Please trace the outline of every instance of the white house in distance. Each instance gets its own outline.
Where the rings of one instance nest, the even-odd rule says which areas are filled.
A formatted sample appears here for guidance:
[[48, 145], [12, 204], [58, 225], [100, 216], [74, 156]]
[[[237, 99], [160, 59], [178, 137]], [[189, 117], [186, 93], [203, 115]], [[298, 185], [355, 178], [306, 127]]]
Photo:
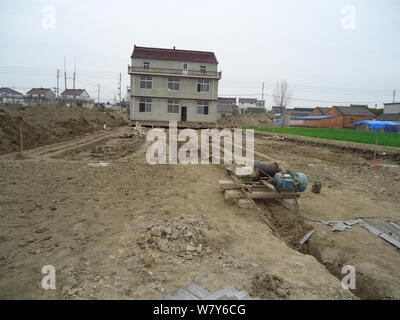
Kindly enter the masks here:
[[400, 102], [396, 102], [392, 103], [385, 103], [384, 106], [384, 112], [383, 114], [378, 116], [377, 120], [382, 121], [391, 121], [395, 122], [400, 123]]
[[251, 113], [262, 112], [266, 112], [265, 105], [265, 100], [259, 100], [255, 98], [239, 98], [238, 108], [239, 108], [240, 113]]
[[131, 79], [130, 110], [130, 119], [146, 121], [168, 121], [173, 120], [186, 122], [216, 122], [217, 114], [218, 82], [221, 78], [221, 74], [218, 70], [218, 62], [213, 52], [187, 50], [155, 48], [135, 46], [131, 57], [132, 63], [128, 70]]
[[90, 97], [86, 90], [84, 89], [67, 89], [61, 93], [61, 98], [65, 104], [69, 105], [70, 106], [80, 106], [92, 109], [94, 106], [94, 100], [90, 98]]
[[56, 97], [54, 93], [51, 89], [47, 88], [33, 88], [26, 93], [27, 101], [33, 103], [54, 103], [56, 98]]
[[22, 104], [24, 101], [24, 95], [12, 89], [3, 87], [1, 88], [0, 89], [0, 103], [9, 103]]
[[396, 114], [400, 113], [400, 102], [395, 102], [391, 103], [384, 103], [384, 114]]

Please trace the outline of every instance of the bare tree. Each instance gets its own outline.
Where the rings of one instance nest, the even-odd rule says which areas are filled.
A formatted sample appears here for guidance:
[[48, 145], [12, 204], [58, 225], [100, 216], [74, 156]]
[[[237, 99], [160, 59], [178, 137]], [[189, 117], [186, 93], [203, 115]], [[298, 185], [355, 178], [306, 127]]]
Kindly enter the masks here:
[[291, 98], [291, 93], [289, 89], [288, 84], [286, 80], [280, 82], [278, 81], [274, 90], [273, 95], [275, 105], [281, 107], [282, 112], [284, 108], [290, 104]]

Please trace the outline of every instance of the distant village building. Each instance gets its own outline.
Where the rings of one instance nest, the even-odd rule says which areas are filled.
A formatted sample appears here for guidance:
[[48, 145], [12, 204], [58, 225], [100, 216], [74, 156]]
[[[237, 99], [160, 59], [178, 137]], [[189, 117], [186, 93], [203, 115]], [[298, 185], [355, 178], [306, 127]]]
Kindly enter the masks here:
[[365, 120], [370, 120], [375, 119], [375, 115], [370, 111], [366, 105], [351, 105], [349, 106], [333, 106], [328, 110], [320, 108], [315, 108], [313, 112], [309, 116], [301, 117], [296, 117], [296, 119], [300, 119], [304, 121], [304, 126], [307, 127], [330, 128], [354, 128], [356, 123]]
[[385, 103], [384, 106], [384, 112], [383, 114], [378, 116], [377, 120], [382, 121], [392, 121], [398, 123], [400, 123], [400, 102], [396, 102], [398, 103]]
[[265, 100], [259, 100], [255, 98], [239, 98], [238, 106], [240, 114], [241, 113], [264, 113], [266, 112], [265, 105]]
[[236, 102], [236, 98], [230, 98], [218, 97], [217, 110], [217, 117], [218, 119], [232, 116], [236, 113], [238, 108]]
[[26, 93], [26, 100], [28, 103], [39, 104], [54, 103], [56, 99], [56, 95], [55, 94], [51, 89], [47, 88], [33, 88]]
[[213, 52], [172, 49], [152, 48], [135, 46], [131, 57], [132, 63], [128, 71], [131, 79], [130, 88], [130, 119], [148, 121], [167, 121], [171, 120], [195, 122], [216, 122], [217, 115], [218, 82], [221, 78], [221, 74], [218, 70], [218, 62]]
[[12, 89], [3, 87], [1, 88], [0, 89], [0, 103], [22, 104], [23, 104], [24, 100], [24, 95]]
[[400, 124], [400, 113], [394, 113], [392, 114], [383, 114], [378, 116], [377, 119], [379, 121], [390, 121], [395, 122]]
[[272, 106], [272, 108], [271, 113], [274, 114], [281, 114], [285, 112], [286, 111], [286, 107], [284, 106]]
[[326, 115], [329, 111], [332, 108], [328, 107], [318, 107], [314, 109], [312, 113], [314, 115]]
[[90, 108], [90, 109], [94, 107], [94, 101], [95, 100], [91, 99], [89, 95], [85, 89], [67, 89], [61, 93], [61, 99], [64, 104], [71, 106], [79, 106], [83, 107]]
[[300, 107], [288, 108], [284, 106], [273, 106], [271, 111], [270, 113], [273, 118], [274, 119], [278, 119], [279, 125], [283, 127], [292, 126], [303, 126], [304, 122], [302, 119], [298, 119], [297, 117], [301, 117], [310, 115], [314, 109], [312, 108], [302, 108]]
[[385, 103], [384, 106], [384, 114], [396, 114], [400, 113], [400, 102], [396, 102], [394, 103]]
[[296, 107], [294, 108], [287, 108], [285, 112], [290, 114], [292, 118], [296, 116], [305, 116], [309, 115], [313, 112], [314, 108], [304, 108]]
[[299, 119], [297, 119], [297, 117], [302, 116], [308, 116], [312, 113], [314, 109], [312, 108], [304, 108], [296, 107], [294, 108], [289, 108], [285, 110], [284, 115], [288, 114], [289, 116], [287, 121], [288, 121], [290, 126], [300, 127], [304, 125], [304, 121]]

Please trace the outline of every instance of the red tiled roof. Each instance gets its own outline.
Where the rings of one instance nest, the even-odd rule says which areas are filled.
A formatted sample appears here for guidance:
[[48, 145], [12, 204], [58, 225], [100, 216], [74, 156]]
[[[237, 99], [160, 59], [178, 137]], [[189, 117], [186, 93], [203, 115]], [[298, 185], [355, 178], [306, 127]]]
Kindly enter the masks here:
[[229, 103], [236, 104], [236, 98], [230, 98], [218, 97], [218, 102], [225, 103]]
[[1, 88], [0, 89], [0, 94], [5, 95], [22, 95], [22, 94], [12, 89], [3, 87]]
[[315, 109], [319, 109], [321, 113], [325, 114], [331, 109], [328, 107], [318, 107]]
[[85, 89], [66, 89], [65, 91], [60, 94], [63, 96], [65, 95], [70, 96], [80, 96], [84, 91], [85, 93]]
[[46, 88], [34, 88], [30, 90], [27, 93], [27, 95], [44, 95], [49, 92], [53, 92], [50, 89]]
[[205, 63], [218, 64], [215, 54], [213, 52], [199, 51], [172, 49], [155, 48], [147, 47], [140, 47], [135, 45], [131, 58], [147, 59], [164, 60], [176, 61], [191, 62], [201, 62]]
[[366, 105], [350, 105], [349, 107], [335, 106], [334, 107], [340, 111], [343, 115], [348, 116], [364, 116], [375, 117], [375, 115], [370, 111]]

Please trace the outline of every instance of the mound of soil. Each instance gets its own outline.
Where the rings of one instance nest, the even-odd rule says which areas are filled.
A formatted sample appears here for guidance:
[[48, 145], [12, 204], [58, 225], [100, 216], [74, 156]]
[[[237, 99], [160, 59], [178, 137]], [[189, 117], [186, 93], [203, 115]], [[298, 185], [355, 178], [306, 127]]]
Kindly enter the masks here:
[[55, 105], [45, 105], [32, 107], [19, 112], [10, 110], [4, 106], [0, 106], [0, 154], [18, 151], [20, 150], [19, 142], [20, 138], [19, 133], [20, 124], [22, 127], [22, 133], [24, 149], [28, 149], [53, 143], [64, 141], [80, 135], [103, 129], [104, 123], [108, 127], [116, 127], [126, 124], [125, 120], [121, 118], [117, 118], [101, 112], [81, 107], [70, 107]]
[[253, 278], [252, 282], [252, 286], [250, 290], [252, 294], [258, 295], [264, 299], [268, 300], [285, 299], [290, 295], [290, 291], [291, 287], [285, 280], [273, 274], [263, 273], [259, 273]]
[[265, 114], [257, 113], [250, 113], [248, 114], [242, 114], [231, 117], [226, 118], [222, 118], [217, 121], [217, 125], [219, 126], [231, 128], [238, 127], [252, 126], [257, 127], [271, 127], [274, 125], [272, 120]]
[[208, 244], [208, 239], [206, 231], [214, 228], [211, 222], [206, 216], [202, 215], [203, 216], [189, 216], [177, 218], [148, 227], [146, 232], [141, 235], [138, 241], [138, 245], [145, 250], [158, 250], [162, 252], [182, 257], [187, 260], [190, 260], [198, 256], [203, 256], [205, 251], [209, 251]]

